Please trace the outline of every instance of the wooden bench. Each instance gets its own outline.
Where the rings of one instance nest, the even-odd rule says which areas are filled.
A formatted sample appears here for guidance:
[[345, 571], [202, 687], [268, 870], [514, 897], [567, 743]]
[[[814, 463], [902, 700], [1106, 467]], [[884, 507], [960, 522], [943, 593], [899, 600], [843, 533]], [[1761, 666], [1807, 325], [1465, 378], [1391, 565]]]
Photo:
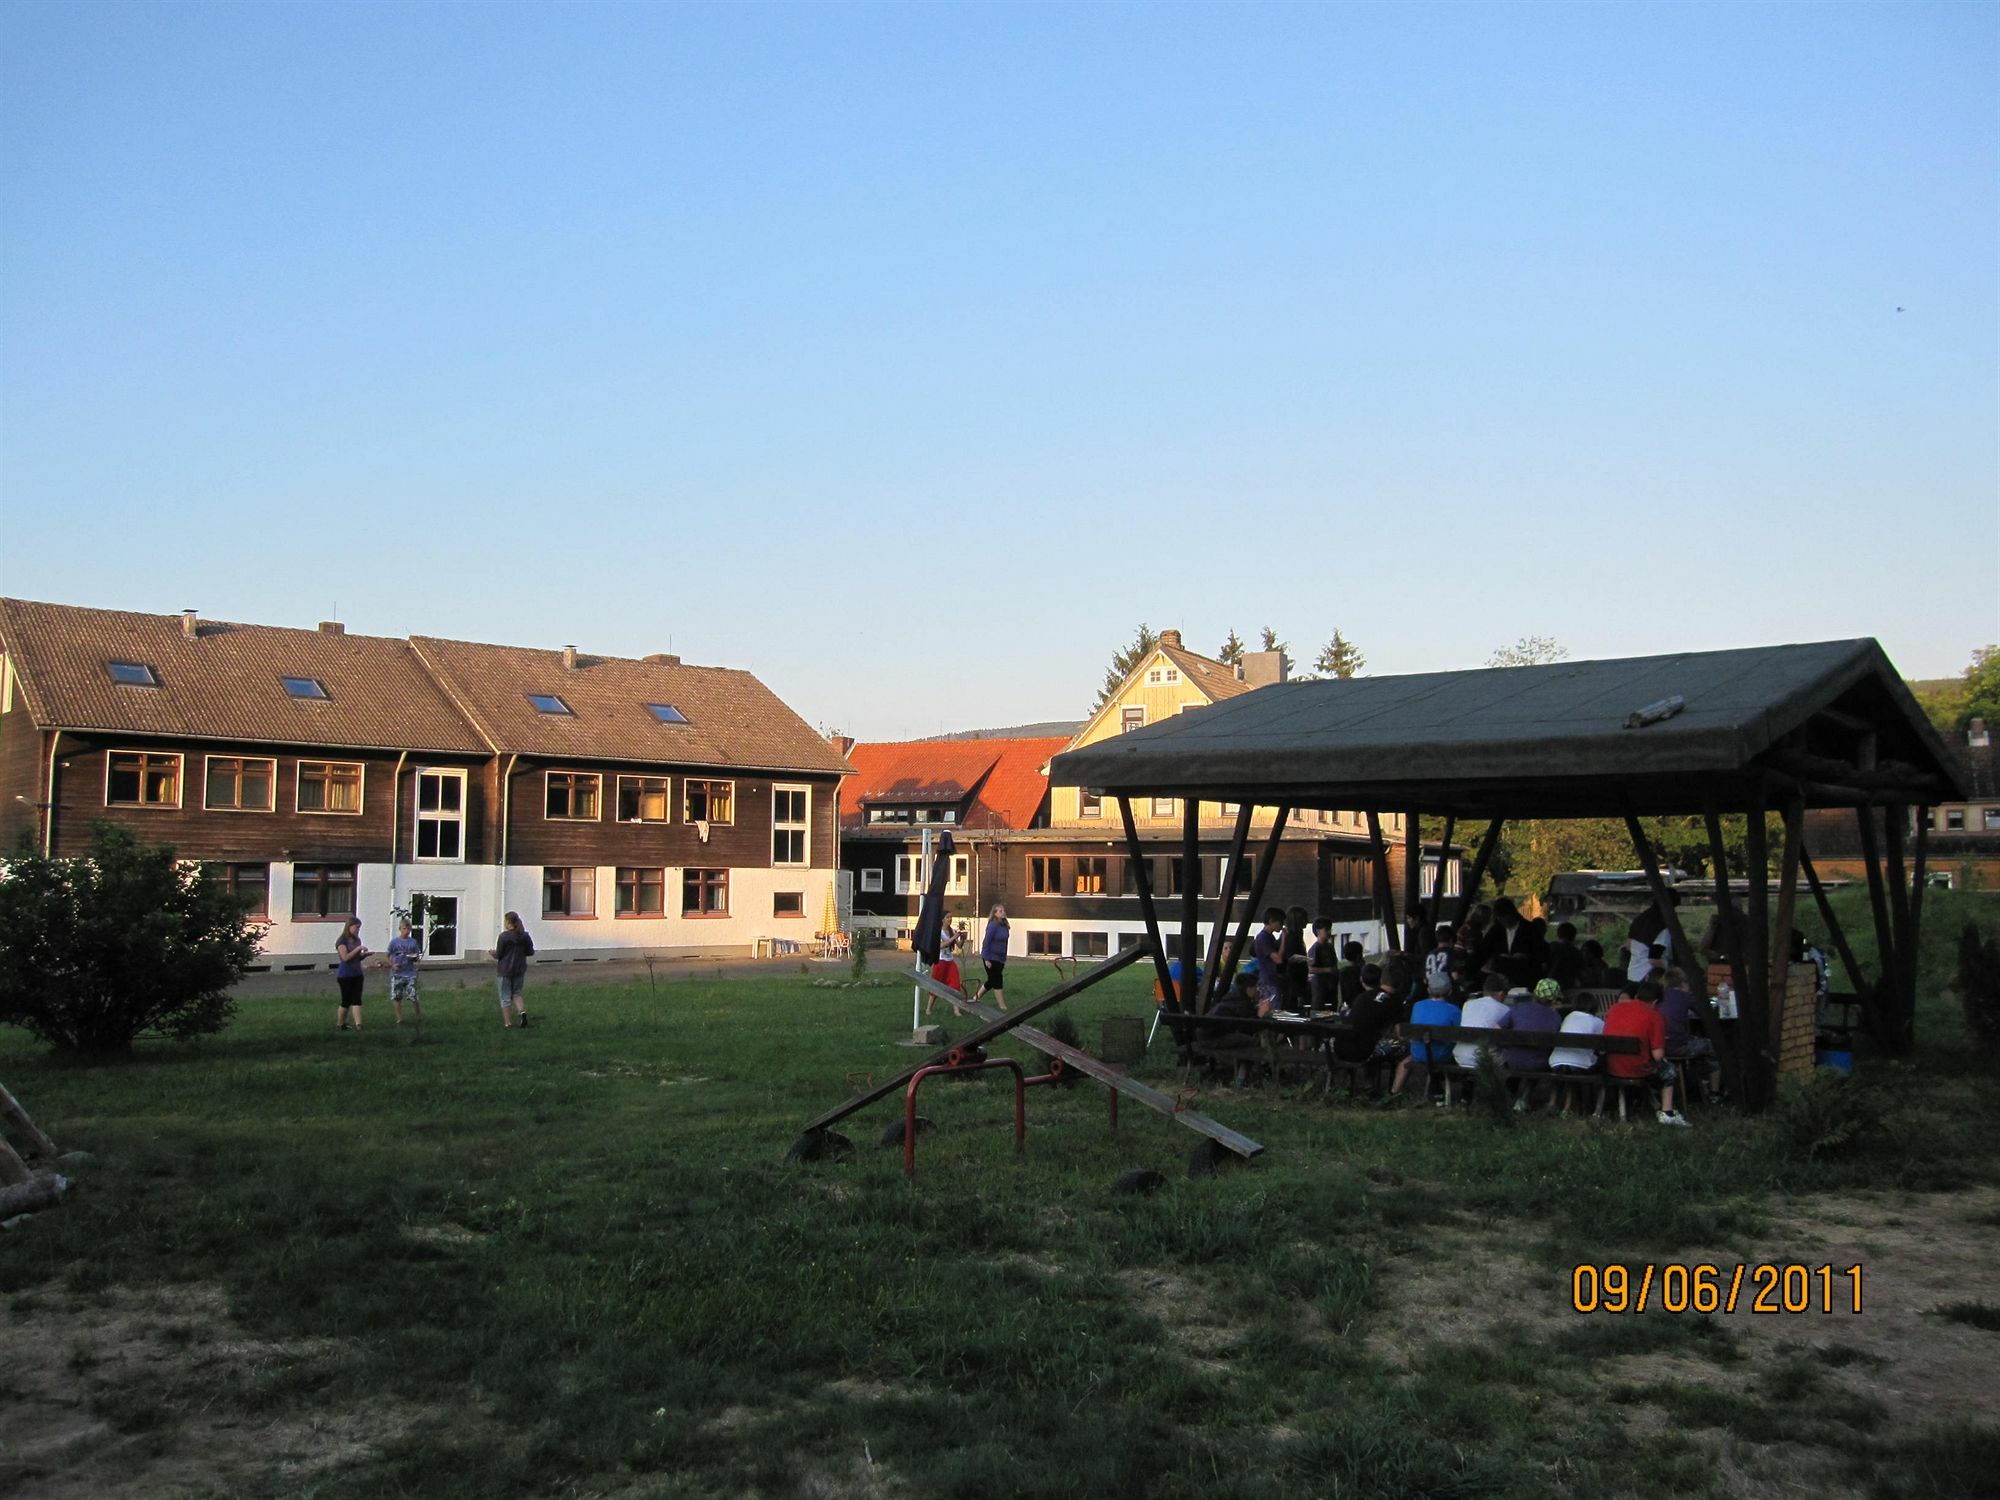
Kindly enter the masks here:
[[[1346, 1063], [1333, 1055], [1330, 1042], [1352, 1030], [1341, 1023], [1300, 1017], [1228, 1017], [1176, 1015], [1168, 1017], [1168, 1024], [1187, 1028], [1190, 1038], [1188, 1063], [1190, 1071], [1195, 1063], [1239, 1065], [1254, 1062], [1269, 1069], [1279, 1079], [1287, 1071], [1309, 1075], [1316, 1080], [1324, 1080], [1328, 1089], [1336, 1076], [1346, 1076], [1351, 1094], [1355, 1077], [1371, 1068], [1370, 1062]], [[1227, 1029], [1231, 1039], [1203, 1039], [1201, 1032]], [[1255, 1051], [1241, 1044], [1244, 1037], [1254, 1037], [1264, 1044]], [[1287, 1038], [1312, 1045], [1287, 1048], [1277, 1044]]]
[[[1548, 1050], [1559, 1048], [1587, 1051], [1602, 1057], [1641, 1055], [1642, 1045], [1638, 1037], [1406, 1024], [1394, 1028], [1393, 1034], [1400, 1040], [1429, 1047], [1471, 1044], [1499, 1053], [1509, 1047]], [[1561, 1090], [1582, 1086], [1593, 1090], [1596, 1114], [1602, 1113], [1607, 1094], [1616, 1093], [1620, 1120], [1627, 1118], [1627, 1097], [1632, 1090], [1651, 1088], [1648, 1078], [1627, 1079], [1600, 1072], [1586, 1074], [1568, 1073], [1545, 1069], [1528, 1071], [1504, 1069], [1508, 1079], [1553, 1086], [1552, 1105], [1562, 1098]], [[1454, 1080], [1473, 1077], [1476, 1070], [1465, 1068], [1449, 1055], [1441, 1061], [1419, 1060], [1412, 1051], [1411, 1078], [1423, 1075], [1422, 1087], [1428, 1092], [1428, 1075], [1435, 1072], [1443, 1079], [1447, 1106], [1451, 1103]]]

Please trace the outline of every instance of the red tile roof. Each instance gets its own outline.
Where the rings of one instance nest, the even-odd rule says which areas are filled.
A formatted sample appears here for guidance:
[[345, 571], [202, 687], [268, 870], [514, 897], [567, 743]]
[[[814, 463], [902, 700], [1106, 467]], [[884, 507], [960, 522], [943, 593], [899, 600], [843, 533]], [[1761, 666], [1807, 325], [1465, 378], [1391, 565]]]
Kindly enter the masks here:
[[[30, 713], [38, 726], [203, 739], [350, 748], [484, 753], [486, 747], [402, 639], [200, 620], [193, 638], [184, 633], [182, 617], [0, 599], [0, 643], [9, 653]], [[105, 663], [116, 660], [144, 664], [157, 674], [158, 687], [114, 683]], [[279, 683], [280, 676], [317, 678], [326, 688], [325, 700], [291, 698]]]
[[857, 745], [848, 753], [858, 775], [843, 788], [843, 827], [862, 827], [864, 802], [880, 805], [957, 805], [970, 793], [973, 799], [958, 827], [1021, 830], [1031, 825], [1047, 794], [1046, 764], [1069, 743], [1062, 737], [1047, 738], [901, 742]]

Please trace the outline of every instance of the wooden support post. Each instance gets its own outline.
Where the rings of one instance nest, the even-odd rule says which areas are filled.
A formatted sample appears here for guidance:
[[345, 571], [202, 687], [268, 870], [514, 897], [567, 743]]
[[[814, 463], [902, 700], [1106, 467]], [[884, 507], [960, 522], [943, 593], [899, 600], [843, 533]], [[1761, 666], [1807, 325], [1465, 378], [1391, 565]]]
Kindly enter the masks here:
[[1378, 922], [1385, 928], [1388, 951], [1401, 951], [1400, 923], [1396, 922], [1380, 816], [1378, 812], [1371, 810], [1366, 813], [1366, 822], [1371, 842], [1373, 907]]
[[1120, 796], [1118, 801], [1128, 853], [1132, 863], [1142, 919], [1150, 941], [1157, 984], [1170, 1010], [1180, 1010], [1182, 1006], [1169, 970], [1165, 944], [1158, 919], [1151, 886], [1150, 866], [1138, 837], [1135, 821], [1128, 798]]
[[1800, 848], [1800, 868], [1806, 878], [1820, 916], [1841, 961], [1850, 986], [1855, 995], [1866, 998], [1866, 981], [1846, 936], [1842, 925], [1828, 900], [1809, 853], [1809, 847], [1802, 842]]
[[1199, 830], [1199, 798], [1191, 796], [1183, 799], [1184, 812], [1181, 856], [1182, 914], [1179, 954], [1183, 985], [1195, 999], [1193, 1010], [1200, 1012], [1199, 992], [1190, 983], [1199, 960], [1198, 929], [1198, 907], [1201, 883]]
[[1504, 822], [1500, 817], [1491, 821], [1482, 841], [1471, 872], [1463, 888], [1454, 926], [1462, 926], [1477, 901], [1477, 894], [1498, 844]]
[[1406, 810], [1405, 815], [1403, 894], [1404, 898], [1402, 920], [1405, 954], [1419, 955], [1430, 947], [1427, 924], [1418, 920], [1421, 910], [1420, 882], [1421, 866], [1420, 813]]
[[1927, 882], [1928, 835], [1930, 830], [1930, 808], [1917, 808], [1917, 828], [1912, 866], [1912, 883], [1905, 964], [1905, 988], [1909, 999], [1904, 1018], [1902, 1050], [1907, 1051], [1914, 1046], [1915, 1011], [1918, 993], [1918, 973], [1921, 950], [1921, 918]]
[[[1708, 840], [1721, 938], [1730, 969], [1730, 984], [1738, 999], [1738, 1019], [1727, 1026], [1724, 1046], [1719, 1049], [1725, 1070], [1725, 1087], [1739, 1100], [1747, 1097], [1748, 1080], [1740, 1019], [1747, 967], [1743, 947], [1743, 927], [1731, 899], [1727, 859], [1718, 812], [1712, 803], [1705, 809], [1704, 820]], [[1718, 1024], [1718, 1034], [1726, 1031]]]
[[38, 1156], [53, 1161], [58, 1154], [57, 1146], [35, 1123], [4, 1085], [0, 1083], [0, 1116], [13, 1121], [27, 1139]]
[[1770, 1027], [1770, 996], [1769, 858], [1765, 793], [1760, 786], [1749, 810], [1746, 833], [1746, 925], [1738, 1026], [1745, 1083], [1743, 1101], [1749, 1109], [1761, 1109], [1771, 1099], [1775, 1059], [1767, 1052]]
[[1225, 878], [1217, 895], [1217, 909], [1207, 953], [1199, 1008], [1204, 1014], [1217, 994], [1220, 982], [1219, 967], [1238, 882], [1237, 874], [1245, 849], [1255, 810], [1254, 803], [1241, 803], [1232, 837]]
[[1893, 1021], [1884, 1038], [1891, 1050], [1898, 1049], [1909, 1028], [1909, 1018], [1914, 1006], [1912, 987], [1907, 978], [1913, 971], [1909, 925], [1910, 895], [1904, 856], [1909, 811], [1902, 803], [1887, 806], [1884, 819], [1885, 877], [1888, 888], [1890, 919], [1895, 940], [1894, 961], [1887, 969], [1894, 998]]
[[1426, 933], [1426, 949], [1434, 942], [1436, 927], [1445, 922], [1446, 876], [1450, 861], [1456, 820], [1456, 813], [1446, 813], [1432, 892], [1430, 923], [1430, 931]]
[[1799, 867], [1799, 856], [1803, 834], [1803, 801], [1795, 795], [1787, 798], [1784, 810], [1780, 872], [1770, 965], [1779, 1003], [1772, 1004], [1767, 1019], [1770, 1049], [1774, 1059], [1781, 1056], [1780, 1027], [1783, 1017], [1783, 999], [1788, 993]]
[[1864, 1018], [1872, 1037], [1886, 1050], [1893, 1050], [1901, 1029], [1894, 976], [1897, 970], [1898, 954], [1883, 868], [1876, 807], [1863, 803], [1856, 810], [1877, 945], [1877, 979], [1873, 987], [1863, 990]]
[[1273, 827], [1263, 848], [1243, 915], [1220, 967], [1232, 971], [1239, 961], [1249, 938], [1250, 927], [1254, 924], [1278, 854], [1291, 809], [1289, 805], [1281, 805], [1276, 809]]
[[1628, 809], [1623, 817], [1630, 839], [1647, 877], [1649, 889], [1670, 933], [1672, 949], [1678, 963], [1688, 975], [1698, 1007], [1704, 1019], [1714, 1019], [1707, 992], [1705, 968], [1689, 943], [1671, 889], [1665, 881], [1657, 855], [1636, 816]]

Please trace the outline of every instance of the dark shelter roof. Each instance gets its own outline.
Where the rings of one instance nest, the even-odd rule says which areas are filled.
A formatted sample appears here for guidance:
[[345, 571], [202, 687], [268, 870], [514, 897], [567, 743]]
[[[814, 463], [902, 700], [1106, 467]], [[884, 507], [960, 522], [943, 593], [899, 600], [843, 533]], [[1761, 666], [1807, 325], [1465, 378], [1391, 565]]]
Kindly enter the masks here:
[[[1710, 800], [1726, 811], [1746, 808], [1767, 774], [1785, 778], [1771, 788], [1774, 803], [1797, 785], [1813, 807], [1892, 799], [1923, 803], [1962, 797], [1962, 773], [1877, 642], [1862, 639], [1523, 667], [1277, 684], [1061, 755], [1050, 765], [1053, 784], [1086, 786], [1109, 795], [1198, 795], [1226, 801], [1455, 813], [1462, 817], [1559, 817], [1700, 812]], [[1678, 698], [1683, 702], [1672, 714], [1627, 728], [1629, 718]]]

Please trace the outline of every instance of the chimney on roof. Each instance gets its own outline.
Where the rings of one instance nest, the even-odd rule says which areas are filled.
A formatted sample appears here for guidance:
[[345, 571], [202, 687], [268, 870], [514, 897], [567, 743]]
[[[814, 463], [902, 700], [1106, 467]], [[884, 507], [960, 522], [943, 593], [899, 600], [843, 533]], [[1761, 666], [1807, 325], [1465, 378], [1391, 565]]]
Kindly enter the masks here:
[[1163, 629], [1159, 634], [1159, 643], [1164, 646], [1169, 646], [1177, 648], [1182, 647], [1182, 635], [1178, 629]]
[[680, 655], [669, 653], [651, 653], [641, 659], [648, 664], [671, 666], [679, 666], [683, 663]]
[[830, 732], [827, 737], [829, 744], [841, 755], [846, 758], [857, 743], [854, 738], [838, 732]]
[[320, 621], [317, 627], [319, 633], [331, 635], [344, 635], [345, 627], [342, 622], [334, 621]]
[[181, 628], [183, 636], [190, 640], [198, 638], [199, 632], [199, 620], [198, 611], [193, 608], [185, 608], [181, 613]]
[[1257, 651], [1245, 653], [1241, 674], [1241, 679], [1253, 688], [1282, 683], [1288, 680], [1288, 668], [1284, 653], [1280, 651]]
[[1991, 742], [1988, 728], [1984, 717], [1975, 717], [1969, 721], [1967, 733], [1967, 742], [1969, 748], [1988, 748]]
[[575, 670], [577, 666], [578, 654], [576, 646], [572, 644], [562, 647], [562, 658], [564, 667], [569, 670]]

